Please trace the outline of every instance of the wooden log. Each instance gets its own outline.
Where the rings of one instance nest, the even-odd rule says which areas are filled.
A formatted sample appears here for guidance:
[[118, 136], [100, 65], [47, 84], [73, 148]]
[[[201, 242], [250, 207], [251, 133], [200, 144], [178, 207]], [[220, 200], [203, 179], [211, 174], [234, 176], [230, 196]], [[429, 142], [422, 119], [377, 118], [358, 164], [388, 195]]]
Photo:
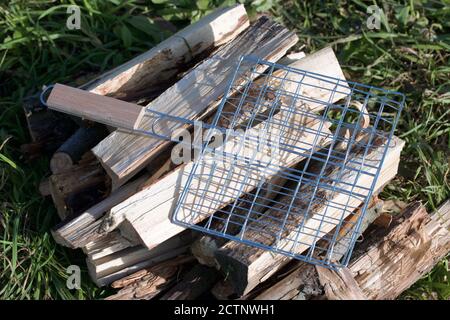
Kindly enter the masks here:
[[382, 229], [372, 235], [355, 250], [355, 256], [348, 266], [357, 283], [365, 295], [372, 300], [379, 300], [394, 299], [427, 273], [450, 252], [450, 200], [448, 200], [430, 216], [422, 205], [416, 202], [405, 208], [402, 215], [396, 218], [388, 230]]
[[149, 267], [158, 263], [175, 257], [187, 252], [193, 238], [192, 232], [187, 231], [162, 243], [158, 246], [150, 250], [141, 246], [129, 247], [106, 256], [102, 255], [97, 260], [95, 256], [88, 256], [86, 260], [89, 273], [94, 282], [100, 286], [103, 286], [139, 270], [145, 267]]
[[[288, 239], [296, 239], [298, 234], [298, 245], [291, 249], [299, 254], [311, 247], [316, 248], [315, 242], [335, 227], [335, 223], [320, 223], [327, 217], [326, 221], [333, 221], [332, 218], [345, 218], [351, 211], [339, 209], [339, 204], [347, 204], [349, 208], [357, 208], [363, 202], [358, 198], [349, 196], [343, 193], [334, 193], [323, 189], [328, 200], [314, 207], [307, 217], [301, 214], [293, 214], [288, 216], [289, 224], [285, 225], [293, 228], [287, 228], [279, 239], [273, 234], [278, 234], [276, 230], [269, 230], [274, 227], [272, 217], [278, 217], [282, 211], [276, 210], [277, 207], [270, 209], [257, 221], [250, 223], [243, 238], [270, 246], [277, 240], [277, 248], [282, 249], [289, 245]], [[239, 295], [244, 295], [273, 274], [290, 260], [283, 255], [275, 255], [271, 252], [255, 247], [250, 247], [238, 242], [230, 242], [216, 252], [216, 257], [223, 271], [229, 275]], [[388, 150], [380, 177], [377, 182], [376, 189], [391, 179], [397, 172], [399, 155], [404, 144], [402, 140], [394, 137]], [[342, 177], [351, 184], [356, 181], [358, 187], [364, 186], [369, 187], [373, 181], [368, 176], [356, 175], [349, 166], [341, 171], [341, 166], [330, 166], [327, 175], [332, 181]], [[312, 187], [307, 184], [301, 187], [298, 194], [303, 196], [294, 199], [294, 206], [292, 210], [304, 208], [304, 195], [312, 194], [308, 189]], [[366, 156], [365, 172], [375, 171], [366, 165], [370, 159], [375, 159], [384, 146], [376, 144]], [[320, 230], [320, 237], [311, 236], [308, 232], [298, 232], [295, 226], [303, 225], [306, 230]], [[360, 163], [365, 163], [358, 160], [361, 155], [356, 147], [349, 157]], [[290, 204], [293, 196], [286, 196], [286, 199], [280, 199], [278, 207]], [[317, 167], [313, 164], [310, 171], [321, 170], [320, 162]], [[329, 207], [325, 204], [332, 200], [333, 205]], [[284, 219], [284, 215], [278, 218]], [[251, 228], [253, 224], [257, 225]]]
[[180, 256], [173, 259], [168, 260], [151, 267], [143, 269], [126, 277], [115, 281], [110, 285], [114, 288], [121, 288], [117, 293], [106, 298], [106, 300], [147, 300], [155, 298], [158, 295], [172, 286], [177, 277], [185, 266], [185, 265], [194, 260], [192, 256]]
[[[317, 73], [344, 80], [345, 78], [341, 69], [338, 61], [332, 49], [327, 47], [308, 56], [291, 54], [286, 57], [289, 67]], [[216, 250], [229, 241], [221, 237], [216, 237], [209, 235], [204, 235], [194, 242], [191, 250], [201, 264], [209, 266], [213, 266], [217, 265], [214, 254]], [[268, 202], [279, 194], [279, 190], [286, 181], [283, 177], [278, 176], [268, 182], [261, 188], [262, 194], [258, 197], [259, 207], [253, 208], [253, 212], [259, 213]], [[232, 219], [241, 216], [245, 216], [249, 206], [251, 205], [251, 200], [247, 199], [243, 199], [237, 206], [237, 211], [232, 217]], [[308, 93], [308, 88], [305, 89], [304, 95], [314, 99], [327, 99], [320, 92], [310, 91]], [[233, 236], [240, 231], [239, 224], [230, 223], [227, 233]], [[334, 101], [341, 99], [343, 95], [338, 93], [334, 98]], [[282, 78], [284, 73], [275, 72], [274, 76]], [[218, 226], [213, 229], [220, 229]], [[308, 83], [312, 86], [314, 84]], [[258, 82], [258, 78], [255, 82]]]
[[39, 184], [39, 190], [40, 194], [44, 197], [50, 196], [51, 195], [50, 184], [49, 178], [44, 178]]
[[[278, 276], [274, 275], [271, 279], [273, 283], [260, 290], [256, 290], [252, 291], [252, 297], [257, 300], [288, 300], [296, 297], [299, 299], [315, 299], [322, 297], [324, 293], [324, 289], [319, 279], [319, 275], [315, 266], [302, 261], [292, 261], [286, 271], [282, 275]], [[375, 196], [369, 205], [361, 224], [361, 233], [365, 232], [368, 227], [383, 213], [383, 206], [384, 202]], [[337, 246], [348, 248], [348, 237], [342, 237], [337, 240]], [[334, 258], [337, 260], [341, 259], [343, 250], [335, 250], [340, 253]], [[382, 187], [374, 192], [376, 194], [381, 193]], [[351, 231], [351, 228], [346, 229]]]
[[54, 110], [68, 114], [84, 118], [123, 129], [134, 130], [144, 115], [144, 108], [138, 105], [116, 99], [111, 97], [99, 95], [91, 92], [56, 83], [47, 100], [48, 107]]
[[97, 201], [97, 199], [107, 192], [107, 177], [100, 165], [95, 161], [74, 166], [71, 171], [52, 175], [49, 180], [50, 184], [50, 192], [59, 216], [63, 220], [78, 213], [87, 208]]
[[[169, 113], [174, 116], [195, 120], [200, 120], [217, 107], [229, 81], [229, 77], [233, 71], [237, 60], [244, 54], [253, 54], [270, 61], [277, 61], [292, 46], [297, 42], [297, 37], [281, 26], [268, 20], [266, 17], [262, 17], [252, 26], [229, 43], [221, 47], [215, 54], [198, 65], [177, 83], [148, 105], [149, 109], [156, 111]], [[145, 136], [138, 136], [116, 131], [109, 136], [96, 146], [93, 151], [113, 180], [114, 185], [122, 184], [150, 162], [167, 143], [158, 139]], [[170, 132], [184, 125], [178, 122], [163, 120], [159, 125], [166, 132]], [[155, 121], [155, 117], [145, 116], [138, 127], [144, 130], [151, 130]]]
[[186, 273], [182, 280], [161, 297], [161, 300], [193, 300], [199, 297], [204, 293], [210, 289], [215, 283], [219, 276], [218, 272], [214, 269], [201, 265], [196, 264], [190, 271]]
[[233, 6], [219, 9], [173, 35], [159, 44], [155, 47], [105, 74], [101, 77], [90, 82], [84, 89], [97, 94], [112, 96], [116, 98], [129, 101], [138, 97], [146, 96], [149, 90], [153, 90], [162, 83], [168, 82], [181, 71], [185, 70], [187, 63], [198, 57], [205, 52], [226, 43], [248, 27], [249, 23], [244, 6], [239, 4]]
[[80, 248], [86, 245], [90, 242], [103, 236], [103, 232], [100, 228], [103, 222], [98, 220], [108, 211], [114, 206], [120, 203], [140, 190], [149, 178], [149, 174], [144, 174], [144, 175], [114, 191], [111, 195], [93, 206], [78, 216], [68, 221], [64, 221], [55, 227], [52, 231], [53, 237], [57, 243], [72, 248]]
[[64, 172], [70, 170], [81, 158], [87, 152], [107, 135], [107, 131], [105, 127], [96, 125], [92, 126], [82, 126], [67, 140], [58, 148], [52, 157], [50, 163], [51, 172], [55, 174]]

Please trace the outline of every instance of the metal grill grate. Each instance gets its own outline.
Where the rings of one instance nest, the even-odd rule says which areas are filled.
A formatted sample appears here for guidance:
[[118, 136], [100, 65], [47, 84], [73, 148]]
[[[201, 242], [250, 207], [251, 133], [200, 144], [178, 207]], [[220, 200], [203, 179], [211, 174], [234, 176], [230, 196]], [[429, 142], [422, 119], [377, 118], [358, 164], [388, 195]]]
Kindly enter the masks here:
[[[348, 263], [353, 246], [359, 235], [359, 226], [389, 150], [397, 121], [404, 102], [402, 94], [270, 63], [253, 56], [245, 56], [240, 61], [215, 117], [205, 132], [205, 138], [191, 171], [184, 176], [185, 182], [172, 218], [174, 223], [313, 263], [331, 267], [337, 267]], [[234, 81], [243, 75], [247, 81]]]

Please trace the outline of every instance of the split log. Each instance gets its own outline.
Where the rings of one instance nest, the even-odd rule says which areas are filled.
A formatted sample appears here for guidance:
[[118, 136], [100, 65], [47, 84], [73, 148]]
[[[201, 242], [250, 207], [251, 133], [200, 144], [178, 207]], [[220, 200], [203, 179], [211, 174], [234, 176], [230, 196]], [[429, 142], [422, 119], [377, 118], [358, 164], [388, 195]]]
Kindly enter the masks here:
[[170, 239], [151, 249], [140, 246], [130, 247], [105, 256], [100, 256], [97, 260], [95, 256], [88, 256], [86, 260], [90, 276], [97, 285], [103, 286], [137, 271], [175, 257], [187, 252], [190, 245], [193, 239], [193, 234], [190, 230]]
[[41, 103], [38, 94], [25, 99], [23, 103], [23, 107], [29, 133], [31, 138], [31, 142], [21, 146], [21, 150], [27, 158], [31, 160], [37, 157], [42, 153], [52, 154], [59, 146], [77, 130], [77, 123], [65, 115], [47, 110]]
[[114, 206], [125, 200], [140, 190], [145, 184], [149, 177], [149, 175], [145, 174], [144, 175], [114, 191], [111, 195], [93, 206], [78, 216], [68, 221], [64, 221], [55, 227], [52, 231], [53, 237], [57, 243], [72, 248], [80, 248], [95, 240], [103, 236], [100, 227], [103, 221], [98, 221], [102, 216]]
[[219, 274], [215, 269], [200, 265], [197, 264], [188, 272], [184, 275], [183, 279], [166, 293], [162, 296], [161, 300], [193, 300], [199, 297], [204, 293], [208, 291], [215, 283], [218, 278]]
[[81, 157], [99, 142], [107, 135], [107, 129], [103, 126], [93, 125], [95, 126], [82, 126], [67, 140], [58, 148], [52, 157], [50, 163], [50, 167], [53, 174], [61, 173], [70, 170], [81, 158]]
[[185, 70], [189, 62], [197, 58], [203, 53], [229, 41], [250, 25], [243, 5], [239, 4], [226, 8], [219, 9], [168, 38], [155, 47], [92, 81], [82, 88], [97, 94], [110, 96], [127, 101], [147, 95], [149, 90], [154, 90], [163, 83], [168, 82], [181, 71]]
[[98, 199], [104, 196], [107, 192], [108, 187], [107, 182], [107, 177], [98, 162], [94, 161], [74, 166], [70, 171], [52, 175], [49, 180], [50, 186], [50, 192], [59, 216], [63, 220], [70, 216], [73, 216], [97, 202]]
[[[348, 267], [362, 291], [369, 299], [376, 300], [394, 299], [427, 273], [450, 252], [450, 200], [447, 200], [434, 214], [428, 215], [424, 207], [417, 202], [408, 206], [400, 217], [396, 217], [388, 231], [375, 232], [355, 251], [355, 255]], [[380, 233], [386, 234], [380, 237]]]
[[[194, 120], [202, 120], [217, 107], [224, 92], [237, 61], [243, 55], [252, 54], [274, 62], [284, 55], [287, 50], [297, 42], [297, 36], [279, 25], [270, 21], [267, 17], [262, 17], [252, 26], [239, 35], [236, 39], [223, 46], [210, 57], [197, 66], [177, 83], [148, 105], [149, 109], [160, 112], [165, 112], [171, 115]], [[96, 146], [93, 151], [111, 177], [114, 185], [122, 184], [151, 161], [167, 143], [158, 139], [145, 136], [138, 136], [127, 133], [116, 131], [109, 136]], [[181, 123], [168, 120], [163, 120], [160, 124], [163, 131], [170, 132], [184, 125]], [[155, 119], [154, 117], [144, 117], [139, 126], [142, 130], [152, 130]]]
[[172, 286], [179, 274], [186, 265], [194, 260], [192, 256], [180, 256], [158, 264], [149, 268], [143, 269], [126, 277], [112, 283], [112, 288], [121, 288], [117, 293], [106, 298], [106, 300], [147, 300], [155, 298], [158, 295]]
[[135, 246], [133, 243], [121, 236], [119, 232], [111, 232], [104, 236], [96, 239], [93, 241], [87, 244], [82, 248], [87, 257], [91, 261], [95, 261], [123, 250]]
[[353, 277], [349, 269], [345, 267], [333, 270], [318, 266], [316, 268], [318, 275], [319, 281], [323, 288], [324, 292], [324, 296], [329, 300], [366, 300], [367, 298], [362, 291]]
[[[289, 63], [288, 67], [313, 72], [335, 78], [346, 80], [338, 61], [332, 49], [328, 47], [307, 56], [303, 55], [290, 54], [286, 57], [285, 61]], [[209, 266], [215, 266], [216, 264], [214, 253], [218, 249], [229, 240], [221, 237], [216, 237], [209, 235], [205, 235], [196, 240], [191, 249], [193, 253], [201, 264]], [[253, 212], [261, 212], [268, 202], [279, 194], [279, 190], [286, 181], [283, 177], [278, 176], [267, 182], [260, 190], [265, 190], [258, 197], [259, 206], [253, 208]], [[236, 205], [237, 211], [232, 217], [245, 216], [252, 201], [248, 199], [242, 199], [240, 204]], [[309, 87], [305, 86], [303, 94], [313, 99], [327, 99], [318, 91], [308, 91]], [[233, 235], [237, 234], [240, 230], [239, 224], [229, 223], [227, 233]], [[273, 76], [283, 78], [283, 72], [276, 71]], [[342, 98], [343, 94], [337, 93], [333, 100], [336, 101]], [[217, 230], [221, 228], [215, 226], [213, 229]], [[254, 82], [258, 83], [259, 78]], [[313, 87], [313, 83], [309, 84]], [[319, 111], [317, 107], [315, 110]]]
[[[250, 247], [238, 242], [230, 242], [216, 252], [216, 257], [223, 271], [228, 274], [238, 294], [243, 295], [249, 292], [260, 283], [267, 279], [290, 260], [286, 256], [277, 254], [255, 247]], [[345, 218], [351, 211], [339, 209], [339, 204], [348, 205], [347, 208], [358, 208], [362, 202], [360, 198], [352, 197], [343, 193], [336, 194], [328, 190], [323, 190], [327, 200], [314, 207], [307, 217], [302, 214], [293, 214], [288, 217], [289, 222], [288, 227], [277, 242], [277, 248], [282, 249], [290, 244], [287, 239], [296, 239], [298, 233], [298, 245], [294, 249], [296, 254], [300, 254], [309, 248], [317, 248], [315, 242], [328, 233], [335, 227], [335, 223], [321, 222], [325, 216], [329, 222], [333, 219]], [[278, 217], [281, 213], [275, 208], [270, 209], [257, 221], [250, 223], [243, 238], [247, 240], [270, 246], [278, 239], [273, 234], [278, 234], [278, 230], [270, 231], [274, 226], [273, 220], [269, 217]], [[375, 190], [394, 177], [397, 172], [399, 157], [404, 142], [394, 136], [385, 158], [381, 173], [376, 185]], [[335, 167], [331, 165], [326, 174], [333, 182], [343, 177], [341, 184], [345, 190], [345, 180], [351, 185], [355, 182], [358, 187], [370, 187], [373, 179], [366, 175], [357, 175], [347, 166], [341, 171], [341, 167], [338, 163]], [[367, 164], [370, 159], [377, 159], [384, 147], [385, 141], [379, 141], [381, 145], [374, 145], [366, 156], [365, 162], [361, 162], [361, 155], [356, 146], [348, 156], [355, 161], [364, 164], [364, 172], [373, 172], [375, 168], [370, 168]], [[309, 184], [302, 186], [297, 194], [302, 196], [294, 198], [294, 206], [292, 210], [304, 209], [308, 202], [303, 195], [311, 194]], [[301, 225], [308, 230], [320, 230], [320, 236], [316, 238], [303, 231], [299, 233], [296, 227]], [[288, 205], [291, 201], [292, 196], [287, 196], [286, 199], [279, 200], [279, 206]], [[319, 162], [316, 169], [314, 163], [311, 167], [313, 174], [316, 170], [322, 170]], [[333, 205], [328, 207], [326, 201], [332, 201]], [[254, 228], [250, 228], [253, 224], [257, 224]], [[284, 219], [284, 215], [278, 218]], [[264, 223], [265, 219], [269, 220]]]

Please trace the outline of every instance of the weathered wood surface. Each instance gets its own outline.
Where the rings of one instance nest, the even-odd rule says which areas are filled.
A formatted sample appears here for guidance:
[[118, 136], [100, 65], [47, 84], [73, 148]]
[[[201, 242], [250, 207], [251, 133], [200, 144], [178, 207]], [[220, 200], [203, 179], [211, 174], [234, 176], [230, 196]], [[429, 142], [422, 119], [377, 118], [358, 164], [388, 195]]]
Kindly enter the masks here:
[[90, 261], [95, 261], [112, 254], [123, 250], [127, 248], [133, 247], [136, 245], [131, 242], [120, 235], [120, 232], [116, 231], [107, 234], [92, 241], [85, 245], [82, 249], [86, 256]]
[[90, 276], [99, 286], [103, 286], [139, 270], [186, 253], [193, 239], [193, 235], [191, 231], [187, 231], [170, 239], [151, 249], [140, 246], [129, 247], [119, 251], [114, 252], [108, 255], [88, 255], [86, 260]]
[[367, 298], [362, 291], [358, 284], [353, 277], [352, 273], [349, 269], [345, 267], [335, 270], [331, 270], [320, 266], [316, 266], [316, 270], [318, 274], [319, 281], [324, 291], [324, 297], [329, 300], [366, 300]]
[[[240, 295], [244, 295], [273, 274], [290, 260], [285, 256], [254, 247], [247, 246], [237, 242], [230, 242], [216, 252], [216, 258], [221, 266], [225, 273], [229, 273], [230, 279], [235, 286], [236, 292]], [[311, 230], [316, 230], [320, 226], [320, 230], [323, 235], [334, 229], [334, 223], [320, 223], [322, 216], [338, 218], [341, 214], [344, 219], [349, 213], [334, 208], [340, 203], [349, 204], [349, 208], [357, 208], [362, 202], [356, 198], [352, 198], [342, 193], [338, 194], [330, 194], [327, 201], [333, 201], [334, 206], [327, 209], [326, 202], [316, 206], [304, 222], [304, 226]], [[394, 177], [397, 172], [400, 151], [405, 143], [401, 140], [394, 137], [388, 150], [375, 190]], [[254, 229], [247, 229], [244, 239], [261, 242], [266, 245], [272, 245], [277, 237], [271, 235], [277, 232], [261, 232], [261, 226]], [[358, 178], [358, 186], [370, 186], [372, 180], [363, 175], [355, 177], [355, 173], [348, 169], [344, 169], [343, 179], [351, 183]], [[306, 234], [300, 234], [298, 240], [300, 244], [295, 248], [295, 252], [301, 253], [314, 244], [315, 238]], [[292, 230], [288, 228], [277, 243], [279, 249], [288, 244], [285, 239], [295, 239], [297, 232], [293, 226]], [[340, 166], [330, 166], [330, 172], [327, 176], [335, 179], [341, 176]], [[303, 215], [290, 215], [290, 225], [295, 226], [300, 225]], [[366, 157], [367, 161], [376, 156], [382, 146], [376, 146]], [[262, 216], [259, 220], [272, 216], [280, 215], [280, 211], [268, 208], [269, 214]], [[353, 160], [361, 156], [356, 148], [349, 155]], [[297, 208], [302, 208], [304, 199], [299, 198], [295, 203]], [[300, 188], [299, 194], [308, 194], [307, 185]], [[274, 225], [270, 221], [262, 225], [269, 229]], [[278, 202], [289, 204], [292, 197]], [[373, 169], [366, 168], [369, 173]], [[313, 164], [310, 170], [315, 170]]]
[[106, 198], [85, 211], [78, 216], [68, 221], [65, 221], [56, 226], [52, 231], [52, 235], [56, 242], [62, 245], [73, 248], [80, 248], [92, 241], [102, 236], [101, 227], [102, 221], [98, 221], [102, 216], [114, 206], [120, 203], [139, 191], [149, 178], [149, 175], [145, 174], [144, 175], [114, 191], [111, 195]]
[[[438, 210], [431, 215], [427, 214], [425, 208], [419, 203], [412, 203], [404, 210], [402, 214], [393, 221], [387, 233], [382, 230], [379, 233], [375, 232], [371, 237], [361, 244], [362, 246], [355, 251], [355, 255], [348, 267], [362, 291], [369, 299], [374, 300], [394, 299], [428, 272], [443, 258], [450, 252], [450, 200], [447, 200]], [[385, 235], [380, 237], [380, 233]]]
[[[332, 49], [328, 47], [307, 56], [303, 54], [299, 58], [295, 55], [287, 55], [291, 58], [285, 60], [289, 63], [288, 67], [309, 71], [328, 76], [344, 80], [345, 82], [345, 78], [338, 61]], [[209, 235], [205, 235], [196, 240], [191, 249], [193, 253], [201, 263], [209, 266], [216, 266], [214, 252], [227, 242], [227, 239], [220, 237], [216, 237]], [[254, 216], [258, 215], [257, 213], [261, 211], [268, 202], [279, 194], [279, 190], [286, 180], [283, 176], [277, 176], [266, 182], [260, 190], [262, 190], [258, 197], [258, 205], [253, 207]], [[237, 216], [245, 216], [249, 206], [251, 206], [251, 197], [249, 194], [245, 199], [241, 199], [240, 203], [236, 205], [235, 214], [231, 217], [231, 221], [235, 220]], [[302, 94], [313, 99], [330, 100], [329, 91], [311, 90], [307, 85]], [[232, 235], [237, 234], [240, 230], [239, 224], [229, 223], [227, 233]], [[308, 85], [312, 87], [321, 85], [318, 80], [308, 79]], [[337, 101], [346, 95], [337, 92], [332, 101]], [[274, 73], [274, 77], [283, 78], [285, 74], [279, 70]], [[255, 81], [256, 84], [260, 80], [262, 82], [266, 79], [260, 78]], [[294, 92], [295, 88], [289, 88], [286, 91]], [[320, 106], [316, 106], [314, 110], [318, 113]], [[220, 226], [214, 226], [214, 230], [220, 229]], [[317, 84], [312, 82], [317, 80]]]
[[82, 157], [87, 152], [107, 135], [107, 131], [104, 126], [92, 125], [80, 127], [74, 134], [59, 147], [53, 155], [50, 161], [50, 170], [55, 174], [70, 170]]
[[107, 177], [100, 165], [95, 161], [75, 165], [70, 171], [52, 175], [49, 179], [50, 194], [57, 210], [59, 216], [63, 220], [80, 212], [96, 202], [98, 198], [107, 191], [108, 187]]
[[227, 42], [248, 27], [249, 23], [245, 9], [243, 5], [238, 4], [230, 7], [217, 10], [193, 24], [181, 30], [148, 51], [123, 64], [85, 85], [83, 89], [102, 95], [112, 96], [116, 98], [129, 101], [138, 97], [145, 96], [149, 90], [155, 90], [155, 87], [160, 87], [162, 83], [169, 81], [181, 71], [186, 70], [186, 64], [203, 53]]
[[[275, 61], [285, 54], [287, 50], [297, 42], [297, 36], [281, 26], [268, 20], [266, 17], [262, 17], [252, 26], [239, 35], [236, 39], [221, 47], [217, 52], [197, 66], [173, 86], [166, 91], [148, 105], [149, 109], [188, 119], [201, 119], [200, 114], [209, 114], [219, 104], [219, 100], [225, 90], [236, 63], [241, 56], [247, 54], [253, 54], [270, 61]], [[145, 136], [138, 136], [123, 132], [116, 131], [109, 136], [96, 146], [93, 151], [113, 180], [114, 185], [119, 185], [123, 183], [150, 162], [167, 143], [158, 139]], [[165, 120], [161, 120], [155, 130], [163, 131], [168, 135], [176, 129], [182, 127], [183, 123]], [[143, 130], [152, 130], [156, 117], [146, 115], [138, 127]]]
[[173, 285], [181, 271], [186, 265], [194, 260], [192, 256], [181, 256], [163, 262], [151, 267], [143, 269], [126, 277], [116, 281], [110, 285], [114, 288], [121, 288], [117, 293], [106, 298], [106, 300], [147, 300], [152, 299]]
[[[450, 201], [446, 201], [434, 214], [428, 215], [424, 207], [417, 202], [406, 207], [401, 214], [395, 216], [389, 228], [381, 227], [372, 228], [365, 234], [364, 241], [356, 246], [353, 256], [347, 269], [366, 299], [394, 299], [418, 280], [427, 272], [450, 251]], [[324, 292], [323, 286], [318, 280], [318, 274], [315, 266], [302, 262], [298, 262], [291, 273], [271, 287], [260, 293], [255, 299], [300, 299], [323, 298]], [[336, 287], [336, 283], [328, 283], [329, 286]], [[351, 298], [348, 293], [343, 293], [347, 298]]]

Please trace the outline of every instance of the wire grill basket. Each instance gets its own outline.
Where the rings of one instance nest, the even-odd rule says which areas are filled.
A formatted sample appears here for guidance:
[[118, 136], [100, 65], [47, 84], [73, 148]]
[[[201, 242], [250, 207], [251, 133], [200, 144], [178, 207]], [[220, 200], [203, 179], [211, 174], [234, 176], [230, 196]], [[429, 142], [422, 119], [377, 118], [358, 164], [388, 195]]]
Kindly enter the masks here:
[[[393, 133], [404, 102], [402, 94], [271, 63], [252, 56], [245, 56], [240, 60], [216, 114], [205, 132], [198, 156], [184, 177], [185, 181], [172, 217], [174, 223], [316, 264], [332, 268], [347, 265], [355, 242], [360, 235], [359, 228], [385, 161], [393, 144]], [[244, 77], [247, 81], [235, 80]]]

